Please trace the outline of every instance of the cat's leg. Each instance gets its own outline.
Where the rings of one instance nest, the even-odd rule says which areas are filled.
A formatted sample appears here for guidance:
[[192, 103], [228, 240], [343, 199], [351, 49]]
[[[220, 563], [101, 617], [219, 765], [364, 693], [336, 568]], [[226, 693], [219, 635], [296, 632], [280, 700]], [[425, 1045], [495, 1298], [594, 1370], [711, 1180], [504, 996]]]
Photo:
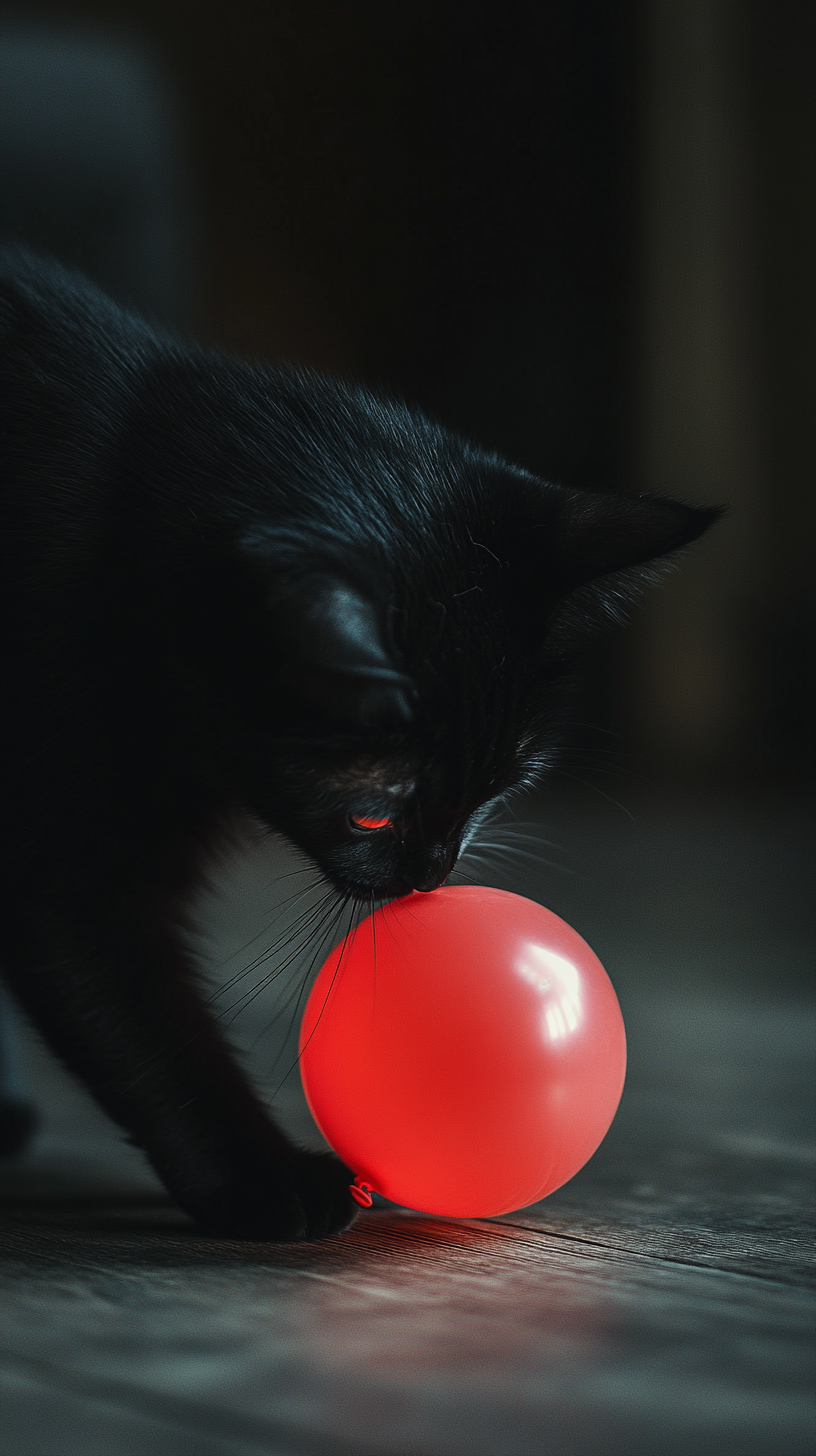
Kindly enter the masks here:
[[307, 1153], [292, 1146], [258, 1099], [200, 996], [191, 963], [168, 913], [144, 896], [137, 908], [129, 895], [104, 900], [58, 897], [44, 903], [40, 892], [34, 905], [21, 898], [5, 917], [3, 954], [16, 995], [58, 1055], [84, 1080], [104, 1108], [145, 1152], [169, 1190], [203, 1228], [222, 1237], [281, 1240], [316, 1238], [348, 1226], [356, 1209], [348, 1189], [353, 1176], [333, 1155]]

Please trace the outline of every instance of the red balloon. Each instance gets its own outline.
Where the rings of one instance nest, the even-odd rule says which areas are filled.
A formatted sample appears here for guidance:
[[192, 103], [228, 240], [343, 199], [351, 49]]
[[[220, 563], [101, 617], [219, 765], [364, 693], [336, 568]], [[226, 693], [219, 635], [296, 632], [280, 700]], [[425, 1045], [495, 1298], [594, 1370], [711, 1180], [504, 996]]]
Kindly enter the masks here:
[[382, 907], [362, 923], [325, 962], [312, 989], [300, 1032], [300, 1063], [304, 1089], [315, 1120], [331, 1146], [362, 1182], [392, 1201], [433, 1215], [485, 1217], [509, 1212], [539, 1200], [571, 1178], [596, 1150], [612, 1122], [623, 1088], [626, 1060], [624, 1024], [614, 989], [597, 956], [568, 924], [540, 905], [505, 891], [475, 887], [449, 887], [427, 894], [416, 893]]

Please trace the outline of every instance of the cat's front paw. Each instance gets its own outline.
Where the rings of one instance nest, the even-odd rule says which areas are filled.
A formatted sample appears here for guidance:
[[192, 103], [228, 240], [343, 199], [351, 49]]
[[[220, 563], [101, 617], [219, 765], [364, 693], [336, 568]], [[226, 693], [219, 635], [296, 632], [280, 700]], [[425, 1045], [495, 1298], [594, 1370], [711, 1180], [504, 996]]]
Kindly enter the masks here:
[[332, 1153], [318, 1154], [300, 1152], [271, 1167], [254, 1166], [241, 1170], [233, 1180], [210, 1199], [206, 1208], [196, 1210], [197, 1221], [207, 1232], [224, 1238], [265, 1241], [300, 1241], [320, 1238], [340, 1232], [351, 1224], [358, 1209], [349, 1189], [354, 1176]]

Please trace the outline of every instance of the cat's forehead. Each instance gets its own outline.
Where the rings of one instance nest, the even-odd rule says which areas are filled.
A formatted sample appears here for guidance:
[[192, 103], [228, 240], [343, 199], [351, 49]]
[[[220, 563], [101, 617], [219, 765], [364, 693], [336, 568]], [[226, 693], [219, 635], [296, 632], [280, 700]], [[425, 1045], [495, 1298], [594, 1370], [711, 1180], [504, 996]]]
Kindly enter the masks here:
[[340, 793], [368, 793], [398, 799], [408, 799], [416, 790], [416, 770], [406, 759], [394, 759], [366, 754], [352, 760], [343, 765], [330, 768], [324, 775], [324, 780], [328, 787]]

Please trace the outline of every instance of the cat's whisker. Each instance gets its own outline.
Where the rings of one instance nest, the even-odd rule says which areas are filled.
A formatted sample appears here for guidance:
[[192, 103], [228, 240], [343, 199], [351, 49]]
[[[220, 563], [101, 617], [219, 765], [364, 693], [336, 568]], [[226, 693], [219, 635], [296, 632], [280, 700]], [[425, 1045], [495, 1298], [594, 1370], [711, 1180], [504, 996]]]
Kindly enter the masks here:
[[533, 840], [517, 843], [503, 839], [479, 840], [472, 848], [481, 849], [497, 849], [529, 857], [538, 857], [537, 850], [529, 848], [530, 843], [538, 845], [538, 842]]
[[617, 741], [622, 741], [622, 736], [618, 730], [606, 728], [596, 723], [579, 720], [575, 720], [563, 719], [560, 726], [564, 729], [579, 729], [604, 735], [613, 738]]
[[503, 844], [499, 842], [483, 842], [478, 848], [470, 848], [462, 858], [481, 856], [485, 860], [492, 854], [508, 859], [513, 859], [517, 862], [527, 861], [539, 866], [570, 872], [566, 867], [552, 860], [529, 849], [516, 845]]
[[450, 876], [447, 883], [452, 884], [459, 880], [463, 880], [468, 884], [475, 886], [479, 886], [483, 883], [474, 877], [469, 875], [464, 871], [455, 866]]
[[620, 811], [634, 823], [635, 815], [621, 803], [605, 792], [596, 784], [564, 769], [560, 767], [557, 771], [561, 777], [570, 778], [595, 792]]
[[[286, 959], [279, 969], [282, 974], [292, 968], [295, 972], [291, 984], [301, 979], [300, 959], [308, 957], [310, 966], [327, 941], [337, 934], [348, 900], [348, 896], [335, 891], [332, 903], [317, 923], [310, 928], [309, 937], [301, 942]], [[267, 985], [279, 979], [277, 968], [266, 981]], [[280, 1017], [281, 1009], [279, 1006], [269, 1024], [273, 1025]], [[308, 966], [304, 974], [307, 978], [310, 973]]]
[[309, 873], [314, 873], [315, 865], [304, 855], [304, 864], [298, 867], [277, 876], [268, 884], [267, 889], [272, 890], [279, 884], [293, 877]]
[[[545, 839], [532, 833], [517, 832], [500, 828], [493, 831], [493, 840], [488, 842], [500, 842], [530, 844], [540, 848], [550, 848], [564, 852], [564, 846]], [[473, 843], [486, 842], [481, 840], [474, 840]]]
[[[272, 917], [267, 924], [245, 943], [232, 952], [219, 964], [218, 971], [223, 971], [230, 962], [243, 953], [260, 938], [269, 934], [270, 929], [301, 900], [317, 890], [323, 880], [319, 872], [315, 872], [313, 883], [280, 901], [268, 914]], [[218, 974], [214, 969], [213, 974]]]
[[291, 1020], [277, 1055], [272, 1062], [270, 1070], [274, 1070], [291, 1035], [301, 998], [317, 963], [325, 958], [327, 945], [334, 941], [345, 910], [348, 905], [348, 897], [344, 897], [335, 907], [336, 913], [327, 925], [314, 948], [308, 964], [303, 971], [293, 978], [286, 997], [281, 1003], [275, 1013], [267, 1022], [252, 1044], [253, 1049], [282, 1018], [295, 1000], [295, 1004]]
[[[129, 1091], [141, 1081], [156, 1066], [164, 1059], [169, 1062], [191, 1046], [202, 1036], [207, 1034], [206, 1027], [185, 1039], [170, 1050], [163, 1048], [152, 1057], [146, 1059], [137, 1069], [139, 1074], [125, 1090]], [[290, 965], [303, 950], [305, 946], [299, 945], [283, 964], [270, 974], [264, 977], [257, 987], [252, 988], [230, 1006], [214, 1014], [216, 1020], [222, 1021], [237, 1007], [236, 1015], [225, 1023], [229, 1027], [245, 1007], [242, 1002], [246, 1003], [253, 998], [253, 993], [259, 993]], [[273, 951], [267, 951], [263, 956], [258, 958], [237, 977], [236, 981], [258, 967]], [[229, 989], [229, 985], [217, 989], [204, 1004], [211, 1005], [223, 991]], [[336, 891], [330, 889], [320, 902], [324, 907], [327, 900], [335, 898]]]
[[[294, 948], [279, 965], [262, 977], [260, 981], [246, 991], [227, 1007], [215, 1014], [221, 1020], [229, 1016], [231, 1020], [224, 1022], [229, 1027], [236, 1018], [230, 1014], [234, 1011], [238, 1014], [259, 994], [274, 981], [278, 979], [303, 952], [305, 947], [302, 942]], [[318, 935], [337, 910], [336, 904], [332, 904], [327, 911], [323, 906], [323, 914], [316, 917], [316, 923], [310, 923], [308, 927], [310, 935]]]
[[[330, 996], [348, 953], [353, 944], [357, 929], [357, 923], [349, 925], [344, 935], [336, 965], [320, 1011], [305, 1046], [309, 1044], [321, 1021]], [[301, 1061], [302, 1049], [299, 1048], [296, 1058], [276, 1087], [273, 1096], [277, 1094], [283, 1086], [294, 1068]], [[351, 904], [352, 918], [360, 907], [362, 902], [356, 897], [349, 897]]]
[[[521, 819], [512, 814], [505, 818], [496, 817], [477, 825], [474, 837], [478, 837], [482, 830], [488, 830], [493, 834], [508, 831], [528, 831], [540, 837], [545, 826], [540, 819]], [[550, 841], [544, 840], [543, 842], [550, 843]]]
[[316, 907], [313, 916], [289, 931], [274, 944], [268, 947], [236, 976], [215, 991], [208, 999], [207, 1004], [214, 1007], [221, 998], [237, 986], [250, 975], [267, 965], [276, 955], [287, 952], [295, 940], [305, 945], [307, 936], [314, 929], [314, 922], [319, 916], [320, 907]]
[[528, 837], [553, 848], [562, 848], [559, 844], [546, 838], [544, 832], [545, 826], [541, 819], [523, 819], [512, 816], [511, 817], [495, 818], [477, 825], [472, 837], [472, 842], [478, 842], [486, 832], [495, 837], [510, 835]]
[[[337, 929], [342, 921], [344, 912], [348, 913], [349, 923], [343, 936], [343, 945], [345, 954], [345, 944], [355, 915], [358, 902], [352, 897], [345, 897], [338, 908], [338, 916], [324, 934], [315, 949], [304, 974], [301, 979], [284, 1046], [291, 1035], [298, 1015], [303, 996], [317, 966], [327, 957], [327, 944], [335, 939]], [[299, 1060], [300, 1051], [284, 1078], [284, 1082]]]
[[[297, 891], [297, 894], [287, 896], [287, 900], [275, 907], [278, 912], [271, 921], [270, 925], [266, 925], [253, 936], [235, 951], [230, 952], [225, 961], [221, 961], [218, 969], [213, 971], [214, 976], [224, 970], [231, 961], [235, 961], [238, 956], [243, 954], [263, 936], [268, 935], [272, 926], [284, 917], [287, 911], [293, 909], [294, 904], [306, 897], [307, 894], [312, 894], [321, 882], [321, 876], [315, 879], [312, 885], [308, 885], [304, 890]], [[216, 996], [225, 990], [229, 989], [230, 984], [234, 984], [252, 967], [243, 967], [232, 979], [232, 981], [223, 981], [218, 992], [214, 993]], [[261, 953], [261, 957], [256, 957], [254, 964], [269, 954], [278, 942], [275, 942]], [[325, 900], [329, 894], [335, 894], [329, 886], [329, 890], [324, 892], [321, 898]], [[306, 915], [310, 908], [308, 905], [301, 913]], [[214, 997], [207, 997], [209, 1002]], [[294, 923], [301, 917], [299, 915]], [[284, 939], [282, 935], [280, 939]]]
[[[292, 924], [288, 925], [278, 938], [231, 978], [217, 987], [207, 999], [206, 1004], [212, 1004], [260, 966], [281, 948], [290, 944], [293, 936], [301, 934], [308, 929], [313, 916], [319, 913], [336, 893], [330, 886], [317, 902], [307, 907], [295, 920]], [[246, 944], [245, 949], [261, 936], [262, 932]]]

